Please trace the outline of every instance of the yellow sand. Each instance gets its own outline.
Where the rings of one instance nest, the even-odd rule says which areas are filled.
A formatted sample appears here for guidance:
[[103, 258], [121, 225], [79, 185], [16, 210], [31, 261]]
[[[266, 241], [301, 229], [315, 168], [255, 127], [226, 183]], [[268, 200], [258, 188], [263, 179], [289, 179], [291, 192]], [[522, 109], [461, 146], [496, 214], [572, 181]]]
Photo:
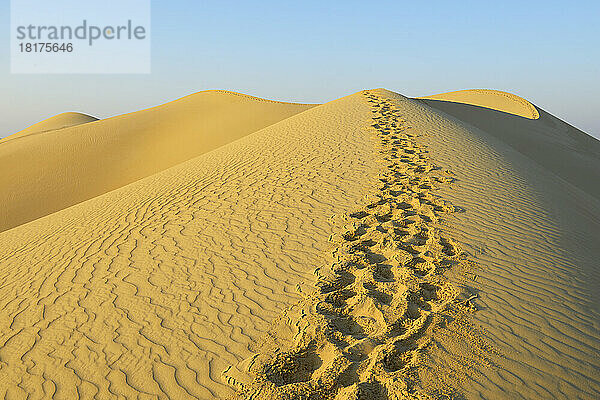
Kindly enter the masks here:
[[424, 99], [466, 104], [490, 109], [512, 114], [530, 119], [535, 119], [539, 118], [539, 114], [536, 108], [528, 101], [516, 95], [509, 93], [495, 90], [483, 89], [470, 89], [439, 94], [428, 96], [420, 97], [420, 99]]
[[65, 112], [44, 120], [5, 138], [1, 139], [3, 142], [10, 141], [25, 136], [70, 127], [83, 124], [90, 122], [96, 121], [99, 119], [92, 116], [81, 113], [73, 112]]
[[[517, 96], [495, 91], [468, 90], [421, 98], [425, 104], [458, 119], [463, 123], [479, 128], [536, 162], [546, 169], [582, 190], [600, 199], [600, 170], [597, 165], [600, 154], [598, 140], [584, 133], [544, 111], [536, 108], [526, 100]], [[534, 110], [528, 118], [526, 111], [532, 108]], [[465, 99], [463, 104], [458, 99]]]
[[452, 170], [457, 178], [453, 184], [441, 187], [438, 194], [462, 209], [446, 219], [441, 230], [456, 241], [479, 266], [468, 283], [479, 296], [474, 302], [480, 310], [473, 314], [474, 323], [485, 330], [484, 337], [502, 353], [502, 357], [493, 360], [497, 367], [481, 371], [480, 357], [474, 357], [465, 369], [463, 356], [473, 344], [468, 340], [456, 340], [456, 335], [444, 331], [439, 339], [442, 344], [429, 362], [433, 365], [425, 380], [442, 379], [459, 388], [466, 398], [577, 398], [594, 399], [600, 396], [600, 345], [599, 316], [600, 304], [598, 260], [600, 256], [600, 142], [538, 108], [540, 119], [530, 120], [495, 111], [474, 108], [470, 105], [406, 99], [393, 94], [414, 130], [421, 133], [421, 143], [429, 148], [431, 158], [441, 166]]
[[276, 102], [225, 91], [205, 91], [153, 108], [94, 122], [82, 123], [86, 118], [80, 115], [62, 114], [37, 124], [3, 140], [0, 145], [0, 232], [115, 189], [195, 157], [313, 106], [307, 105]]
[[[203, 92], [150, 110], [0, 142], [0, 162], [26, 166], [28, 150], [42, 158], [15, 183], [1, 179], [4, 206], [20, 212], [0, 237], [0, 398], [224, 398], [277, 398], [393, 399], [443, 396], [473, 398], [597, 398], [600, 394], [599, 274], [600, 206], [596, 176], [600, 170], [600, 143], [533, 106], [540, 118], [498, 100], [497, 92], [479, 92], [441, 100], [412, 99], [378, 88], [317, 106], [277, 103], [225, 92]], [[530, 147], [533, 138], [552, 151], [552, 157]], [[40, 206], [47, 197], [52, 207]], [[35, 193], [38, 203], [28, 201]]]

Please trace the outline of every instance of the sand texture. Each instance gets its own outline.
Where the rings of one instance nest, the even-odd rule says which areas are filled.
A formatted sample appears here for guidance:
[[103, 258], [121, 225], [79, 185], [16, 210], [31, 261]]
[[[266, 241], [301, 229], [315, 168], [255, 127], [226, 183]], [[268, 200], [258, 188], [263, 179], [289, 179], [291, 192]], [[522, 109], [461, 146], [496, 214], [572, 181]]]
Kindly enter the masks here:
[[28, 127], [25, 129], [0, 140], [5, 142], [14, 140], [15, 139], [40, 133], [74, 126], [96, 121], [98, 120], [98, 118], [81, 113], [73, 112], [66, 112], [44, 120]]
[[483, 89], [470, 89], [422, 97], [419, 99], [428, 100], [434, 100], [474, 106], [511, 114], [529, 119], [539, 119], [539, 113], [535, 106], [528, 101], [516, 95], [509, 93], [495, 90]]
[[202, 92], [158, 107], [100, 121], [78, 114], [61, 114], [0, 141], [0, 289], [0, 399], [130, 398], [141, 399], [383, 399], [600, 398], [600, 272], [600, 188], [600, 143], [514, 94], [484, 90], [464, 91], [413, 99], [382, 89], [364, 91], [321, 105], [284, 104], [224, 91]]
[[[519, 109], [506, 105], [494, 94], [491, 100], [478, 103], [459, 103], [454, 100], [444, 101], [445, 95], [431, 96], [422, 100], [428, 105], [482, 130], [521, 153], [545, 169], [595, 197], [600, 199], [600, 170], [597, 163], [600, 158], [600, 148], [598, 140], [571, 126], [541, 109], [536, 108], [528, 102], [514, 95], [510, 95], [510, 105], [527, 104], [536, 110], [534, 119], [525, 112], [528, 108], [523, 106], [519, 114]], [[477, 97], [465, 97], [469, 100], [480, 99], [482, 90], [476, 90]], [[507, 99], [503, 95], [500, 99]], [[491, 107], [496, 104], [497, 108]]]
[[[463, 209], [447, 219], [442, 229], [459, 244], [480, 267], [473, 284], [479, 295], [475, 302], [479, 310], [474, 316], [475, 323], [485, 328], [487, 338], [501, 350], [503, 358], [496, 360], [497, 367], [485, 372], [451, 377], [465, 379], [461, 385], [469, 398], [579, 398], [592, 399], [600, 397], [600, 293], [597, 289], [600, 283], [600, 200], [598, 178], [600, 171], [600, 142], [539, 109], [540, 119], [533, 121], [474, 109], [469, 105], [455, 105], [442, 112], [446, 104], [435, 103], [435, 109], [402, 98], [413, 126], [423, 133], [423, 142], [430, 150], [431, 157], [444, 167], [451, 167], [457, 178], [450, 186], [440, 188], [440, 194]], [[443, 370], [449, 368], [455, 348], [440, 349]], [[532, 145], [532, 134], [540, 145], [554, 148], [555, 160]], [[585, 166], [571, 160], [587, 160]], [[503, 119], [506, 125], [493, 127]]]
[[[75, 116], [63, 114], [41, 122], [0, 142], [0, 211], [0, 232], [110, 191], [200, 155], [313, 106], [276, 102], [225, 91], [205, 91], [153, 108], [94, 122], [73, 124]], [[63, 126], [67, 121], [75, 126]]]

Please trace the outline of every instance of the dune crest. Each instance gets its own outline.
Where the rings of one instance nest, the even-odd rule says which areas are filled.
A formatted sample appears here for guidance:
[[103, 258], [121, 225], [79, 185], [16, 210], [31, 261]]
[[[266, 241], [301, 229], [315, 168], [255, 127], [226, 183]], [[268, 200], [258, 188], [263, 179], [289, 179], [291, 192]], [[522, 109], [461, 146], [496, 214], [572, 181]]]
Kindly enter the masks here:
[[[541, 109], [537, 108], [527, 101], [517, 96], [502, 92], [483, 90], [467, 90], [447, 94], [418, 98], [419, 101], [434, 109], [441, 111], [463, 122], [478, 128], [513, 148], [566, 181], [600, 200], [600, 170], [597, 163], [600, 158], [600, 141]], [[474, 105], [467, 100], [477, 100], [486, 99], [513, 99], [507, 104], [522, 108], [521, 116], [513, 106], [512, 114], [507, 106], [503, 109], [484, 106], [484, 102]], [[527, 118], [525, 112], [530, 106], [536, 111], [536, 119]], [[528, 104], [522, 107], [518, 104]], [[489, 100], [486, 104], [491, 105]]]
[[[248, 346], [264, 334], [270, 322], [301, 297], [298, 289], [311, 284], [313, 269], [327, 258], [328, 238], [332, 231], [330, 217], [350, 209], [375, 186], [377, 165], [374, 148], [362, 129], [370, 122], [370, 109], [360, 94], [316, 106], [173, 167], [0, 234], [0, 398], [40, 397], [43, 393], [53, 393], [56, 398], [110, 398], [120, 395], [126, 398], [199, 399], [223, 398], [234, 392], [219, 375], [228, 366], [250, 355]], [[228, 114], [226, 106], [220, 116], [235, 119], [237, 114]], [[253, 100], [235, 96], [240, 101], [256, 104]]]
[[539, 119], [539, 114], [535, 106], [525, 99], [512, 93], [488, 89], [468, 89], [427, 96], [419, 97], [421, 99], [444, 101], [467, 104], [487, 108], [512, 114], [530, 119]]
[[275, 320], [271, 331], [256, 348], [258, 352], [241, 363], [228, 367], [223, 373], [224, 379], [239, 390], [237, 399], [351, 399], [422, 398], [414, 393], [418, 384], [413, 376], [437, 326], [463, 318], [472, 308], [467, 291], [452, 284], [444, 275], [447, 270], [466, 260], [462, 252], [452, 240], [440, 234], [435, 225], [444, 214], [455, 211], [453, 206], [434, 194], [437, 187], [452, 182], [452, 174], [437, 167], [427, 158], [426, 149], [416, 144], [417, 136], [393, 102], [381, 96], [382, 91], [364, 91], [363, 95], [371, 106], [372, 118], [370, 133], [376, 141], [383, 167], [379, 175], [380, 185], [361, 206], [336, 217], [340, 223], [337, 230], [329, 239], [333, 246], [332, 264], [317, 267], [315, 290], [307, 293], [301, 302], [285, 311], [283, 316]]
[[[409, 98], [382, 88], [360, 92], [322, 105], [299, 105], [268, 101], [222, 91], [204, 92], [152, 109], [0, 143], [0, 185], [13, 185], [2, 200], [9, 209], [36, 212], [38, 205], [29, 198], [67, 199], [60, 209], [0, 233], [0, 398], [219, 398], [404, 399], [431, 398], [600, 398], [600, 341], [600, 270], [600, 199], [596, 177], [600, 172], [600, 143], [542, 110], [536, 120], [484, 107], [450, 101]], [[6, 171], [33, 162], [32, 171], [14, 171], [15, 184]], [[92, 197], [73, 204], [82, 192]], [[27, 158], [30, 151], [41, 160]]]
[[0, 213], [0, 232], [118, 188], [193, 158], [314, 106], [274, 101], [221, 90], [200, 92], [153, 108], [38, 134], [34, 133], [42, 128], [56, 127], [68, 121], [85, 120], [82, 116], [66, 114], [43, 121], [0, 142]]
[[66, 128], [91, 122], [98, 121], [98, 118], [86, 114], [75, 112], [66, 112], [46, 119], [28, 127], [16, 133], [4, 138], [0, 139], [0, 143], [1, 143], [19, 138], [30, 135], [54, 130]]
[[463, 104], [408, 98], [388, 91], [386, 97], [391, 98], [415, 131], [421, 132], [419, 143], [427, 147], [430, 157], [439, 165], [452, 171], [457, 180], [439, 188], [439, 194], [461, 208], [460, 212], [448, 214], [441, 227], [442, 232], [454, 239], [476, 265], [470, 284], [479, 296], [473, 301], [478, 310], [473, 315], [473, 323], [480, 327], [503, 356], [492, 360], [496, 367], [484, 370], [476, 358], [465, 366], [464, 353], [470, 350], [471, 343], [455, 333], [451, 325], [439, 331], [429, 352], [430, 357], [421, 373], [430, 384], [441, 381], [457, 389], [464, 398], [498, 398], [533, 399], [545, 398], [568, 399], [576, 398], [595, 399], [600, 397], [600, 334], [598, 330], [600, 305], [598, 260], [600, 256], [600, 197], [592, 195], [599, 190], [600, 158], [600, 142], [542, 110], [539, 119], [531, 120], [492, 110]]

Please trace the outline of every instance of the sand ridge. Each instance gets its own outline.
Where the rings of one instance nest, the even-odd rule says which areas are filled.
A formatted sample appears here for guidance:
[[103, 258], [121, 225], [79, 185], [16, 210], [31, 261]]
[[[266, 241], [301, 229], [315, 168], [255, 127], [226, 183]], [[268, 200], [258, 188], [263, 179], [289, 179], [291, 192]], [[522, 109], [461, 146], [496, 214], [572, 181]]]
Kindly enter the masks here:
[[[315, 106], [272, 101], [226, 91], [204, 91], [149, 109], [65, 128], [27, 134], [27, 129], [0, 142], [0, 212], [0, 232], [118, 188], [192, 158]], [[40, 124], [54, 124], [54, 118]]]
[[235, 96], [239, 96], [249, 100], [266, 102], [271, 103], [292, 105], [313, 106], [321, 105], [318, 103], [306, 103], [290, 102], [268, 99], [264, 98], [250, 95], [238, 92], [220, 89], [212, 89], [210, 90], [206, 90], [194, 93], [190, 95], [183, 97], [184, 98], [189, 96], [193, 96], [202, 93], [221, 93]]
[[[65, 112], [41, 121], [22, 130], [16, 133], [0, 139], [0, 142], [11, 140], [22, 137], [54, 130], [66, 128], [90, 122], [98, 121], [98, 118], [83, 113], [75, 112]], [[245, 99], [254, 101], [281, 104], [306, 106], [309, 105], [315, 106], [319, 104], [310, 104], [294, 102], [287, 102], [268, 99], [228, 90], [216, 89], [196, 92], [178, 99], [156, 106], [146, 109], [150, 110], [162, 107], [168, 104], [175, 103], [190, 97], [194, 97], [202, 93], [211, 94], [224, 94], [232, 96], [238, 96]], [[115, 117], [105, 118], [104, 120], [121, 117], [121, 115]]]
[[[450, 100], [421, 98], [417, 100], [434, 109], [441, 111], [451, 118], [456, 118], [464, 123], [480, 129], [502, 141], [566, 181], [600, 200], [600, 187], [597, 183], [600, 179], [600, 170], [597, 163], [600, 158], [600, 141], [557, 118], [545, 111], [534, 106], [539, 114], [539, 118], [531, 119], [492, 108], [472, 105], [467, 102], [462, 102]], [[469, 148], [464, 150], [469, 153]]]
[[514, 94], [497, 90], [485, 89], [470, 89], [420, 97], [416, 99], [422, 99], [444, 101], [466, 104], [483, 107], [516, 115], [530, 119], [539, 119], [539, 113], [536, 107], [527, 100]]
[[234, 391], [219, 378], [222, 370], [250, 355], [249, 345], [265, 333], [270, 321], [301, 298], [297, 288], [311, 284], [313, 266], [323, 263], [332, 229], [328, 216], [345, 212], [370, 191], [376, 180], [376, 153], [363, 128], [370, 120], [370, 109], [361, 96], [350, 96], [295, 115], [172, 168], [7, 231], [0, 233], [0, 378], [0, 397], [13, 398], [114, 398], [224, 398]]
[[[227, 92], [206, 92], [142, 112], [41, 133], [0, 144], [0, 155], [5, 148], [57, 150], [70, 134], [91, 140], [78, 143], [82, 180], [97, 193], [80, 203], [69, 197], [64, 207], [0, 233], [0, 397], [11, 399], [38, 398], [269, 398], [397, 399], [414, 398], [598, 398], [600, 394], [599, 274], [600, 204], [596, 175], [600, 173], [600, 143], [540, 109], [538, 120], [459, 102], [410, 98], [382, 89], [365, 91], [318, 106], [275, 103]], [[118, 181], [110, 191], [99, 176], [111, 179], [122, 169], [101, 169], [132, 131], [132, 147], [151, 145], [138, 153], [119, 153], [115, 160], [131, 163], [139, 179]], [[52, 198], [43, 186], [5, 200], [9, 207], [33, 193]], [[217, 136], [220, 141], [186, 146], [203, 134]], [[72, 147], [63, 146], [55, 161], [70, 161]], [[39, 166], [57, 171], [48, 158]]]
[[[419, 141], [429, 149], [431, 157], [441, 166], [452, 170], [456, 179], [450, 184], [440, 186], [439, 194], [461, 208], [459, 212], [448, 214], [439, 228], [455, 240], [479, 267], [473, 285], [479, 295], [474, 301], [479, 311], [473, 315], [473, 324], [485, 329], [485, 337], [497, 347], [503, 356], [491, 359], [495, 367], [482, 373], [477, 366], [456, 375], [455, 363], [463, 364], [464, 345], [448, 332], [435, 339], [430, 349], [437, 354], [429, 364], [437, 367], [426, 373], [426, 380], [432, 381], [442, 376], [453, 382], [465, 398], [487, 398], [508, 397], [517, 399], [548, 398], [573, 399], [597, 399], [600, 395], [600, 354], [599, 315], [600, 297], [596, 289], [600, 283], [598, 267], [600, 234], [600, 202], [580, 185], [593, 192], [593, 177], [600, 172], [599, 142], [541, 110], [539, 120], [531, 120], [461, 104], [439, 106], [440, 102], [431, 103], [412, 99], [388, 91], [384, 96], [395, 104], [421, 135]], [[538, 148], [546, 149], [551, 144], [555, 146], [553, 152], [539, 159], [538, 152], [515, 149], [517, 136], [535, 142]], [[586, 164], [575, 164], [569, 160], [586, 159]]]
[[[453, 176], [432, 164], [423, 148], [414, 142], [415, 135], [394, 104], [378, 96], [376, 91], [364, 91], [372, 110], [372, 134], [377, 137], [384, 167], [379, 177], [379, 190], [371, 194], [365, 206], [338, 217], [343, 224], [330, 239], [335, 248], [332, 253], [333, 265], [316, 268], [317, 281], [314, 291], [308, 293], [300, 303], [285, 311], [258, 347], [258, 352], [240, 364], [229, 366], [223, 373], [223, 378], [239, 390], [235, 398], [288, 399], [391, 399], [429, 397], [415, 375], [423, 353], [430, 342], [435, 328], [474, 308], [467, 294], [444, 278], [445, 271], [465, 261], [462, 253], [453, 241], [441, 235], [433, 225], [445, 213], [453, 211], [453, 206], [433, 194], [436, 186], [451, 181]], [[444, 389], [436, 387], [438, 395]]]
[[4, 143], [8, 141], [27, 136], [70, 127], [92, 122], [100, 120], [97, 118], [86, 114], [75, 112], [65, 112], [49, 118], [30, 126], [29, 127], [7, 137], [0, 139], [0, 143]]

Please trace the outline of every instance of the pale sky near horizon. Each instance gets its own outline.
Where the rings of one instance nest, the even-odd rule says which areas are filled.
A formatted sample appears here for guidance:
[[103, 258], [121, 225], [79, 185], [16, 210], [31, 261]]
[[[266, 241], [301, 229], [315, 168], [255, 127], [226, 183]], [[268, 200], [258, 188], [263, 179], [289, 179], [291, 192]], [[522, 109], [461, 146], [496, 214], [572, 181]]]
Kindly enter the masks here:
[[[491, 88], [515, 93], [593, 136], [600, 138], [600, 2], [511, 1], [497, 2], [312, 1], [292, 2], [270, 1], [152, 1], [152, 73], [140, 75], [87, 75], [83, 74], [23, 75], [10, 73], [8, 28], [3, 29], [0, 39], [0, 107], [1, 111], [0, 137], [7, 136], [41, 120], [65, 111], [77, 111], [103, 118], [154, 106], [205, 89], [226, 89], [277, 100], [321, 103], [368, 88], [383, 87], [412, 97], [470, 88]], [[0, 26], [10, 27], [10, 0], [0, 0]]]

